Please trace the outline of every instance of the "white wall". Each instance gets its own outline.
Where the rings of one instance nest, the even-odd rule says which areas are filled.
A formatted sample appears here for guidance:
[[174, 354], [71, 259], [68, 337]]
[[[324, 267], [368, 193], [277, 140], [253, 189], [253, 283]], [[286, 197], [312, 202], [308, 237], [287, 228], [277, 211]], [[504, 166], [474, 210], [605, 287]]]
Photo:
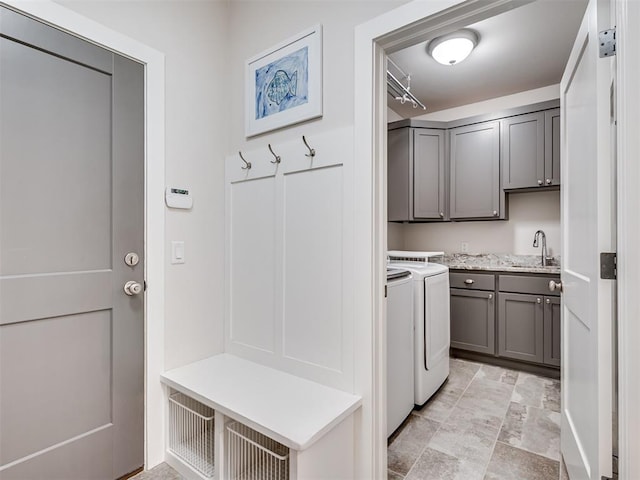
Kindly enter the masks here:
[[[229, 79], [224, 68], [229, 40], [228, 23], [228, 8], [226, 2], [204, 1], [97, 1], [57, 0], [60, 4], [166, 54], [166, 185], [188, 188], [194, 194], [194, 208], [190, 211], [166, 209], [166, 274], [165, 368], [170, 369], [223, 351], [224, 290], [224, 178], [223, 149], [227, 136], [227, 112], [230, 107], [225, 90], [229, 88]], [[170, 240], [185, 240], [186, 264], [170, 265]]]
[[[354, 27], [409, 0], [371, 1], [260, 1], [234, 1], [230, 3], [230, 16], [229, 29], [231, 37], [226, 43], [230, 55], [226, 83], [231, 104], [229, 120], [231, 131], [226, 146], [229, 154], [241, 149], [265, 147], [267, 143], [275, 144], [305, 134], [311, 144], [315, 133], [354, 124], [353, 84], [354, 80]], [[323, 79], [324, 113], [322, 118], [255, 137], [247, 141], [244, 136], [244, 61], [249, 58], [317, 23], [323, 24]]]
[[[541, 249], [532, 247], [534, 233], [541, 228], [547, 236], [548, 255], [560, 255], [560, 191], [509, 194], [509, 221], [482, 221], [414, 224], [402, 225], [403, 231], [404, 249], [423, 251], [427, 250], [451, 253], [461, 252], [461, 242], [467, 242], [469, 246], [469, 253], [489, 253], [540, 254]], [[392, 226], [389, 230], [396, 230], [398, 226]]]
[[484, 101], [426, 114], [420, 116], [414, 117], [417, 120], [450, 121], [456, 120], [472, 116], [497, 112], [507, 109], [516, 107], [560, 98], [560, 85], [556, 84], [532, 90], [517, 93]]
[[[540, 248], [532, 248], [533, 237], [536, 230], [541, 229], [546, 232], [549, 255], [561, 255], [560, 232], [560, 191], [542, 191], [526, 193], [511, 193], [507, 195], [509, 206], [509, 221], [485, 221], [409, 224], [388, 224], [388, 238], [389, 248], [401, 248], [407, 250], [432, 250], [452, 253], [461, 252], [461, 242], [467, 242], [469, 246], [469, 253], [493, 253], [540, 254]], [[492, 113], [515, 107], [551, 100], [559, 99], [559, 84], [545, 87], [424, 115], [414, 118], [420, 120], [451, 121], [473, 116]]]

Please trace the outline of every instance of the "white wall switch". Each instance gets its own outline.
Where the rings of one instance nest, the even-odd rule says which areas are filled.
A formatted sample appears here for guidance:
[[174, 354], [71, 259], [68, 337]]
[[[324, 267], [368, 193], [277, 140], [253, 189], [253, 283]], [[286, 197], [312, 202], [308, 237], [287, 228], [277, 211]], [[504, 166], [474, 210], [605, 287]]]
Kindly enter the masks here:
[[172, 250], [171, 263], [174, 264], [185, 264], [185, 245], [184, 241], [171, 241]]
[[469, 243], [465, 241], [461, 242], [461, 252], [464, 253], [468, 253], [469, 251]]

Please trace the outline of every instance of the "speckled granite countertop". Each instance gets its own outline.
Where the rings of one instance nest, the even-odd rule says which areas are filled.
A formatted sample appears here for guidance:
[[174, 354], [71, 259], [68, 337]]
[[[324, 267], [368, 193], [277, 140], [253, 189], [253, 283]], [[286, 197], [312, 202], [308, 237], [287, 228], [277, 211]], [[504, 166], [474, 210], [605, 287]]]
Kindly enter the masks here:
[[540, 255], [485, 254], [475, 254], [477, 255], [455, 253], [442, 256], [429, 258], [431, 262], [438, 263], [445, 265], [452, 269], [467, 270], [515, 272], [522, 273], [560, 274], [560, 263], [559, 258], [555, 257], [549, 260], [550, 265], [543, 267], [541, 264], [541, 259]]

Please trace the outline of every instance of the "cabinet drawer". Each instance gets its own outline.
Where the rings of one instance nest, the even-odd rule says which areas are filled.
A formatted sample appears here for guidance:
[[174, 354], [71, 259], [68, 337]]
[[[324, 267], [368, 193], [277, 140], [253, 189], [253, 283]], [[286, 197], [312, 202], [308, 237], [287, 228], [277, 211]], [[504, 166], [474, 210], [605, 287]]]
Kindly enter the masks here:
[[551, 292], [548, 287], [550, 280], [559, 282], [561, 277], [534, 276], [499, 275], [499, 290], [502, 292], [524, 293], [537, 295], [558, 296], [559, 292], [557, 291]]
[[458, 288], [470, 290], [494, 290], [495, 286], [495, 275], [491, 274], [471, 273], [458, 273], [452, 272], [450, 275], [450, 288]]

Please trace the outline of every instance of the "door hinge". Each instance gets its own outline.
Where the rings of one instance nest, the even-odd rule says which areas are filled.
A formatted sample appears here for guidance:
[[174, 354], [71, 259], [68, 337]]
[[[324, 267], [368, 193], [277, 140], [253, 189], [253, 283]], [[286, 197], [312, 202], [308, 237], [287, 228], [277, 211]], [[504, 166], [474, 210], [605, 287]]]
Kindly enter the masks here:
[[144, 281], [143, 282], [143, 291], [145, 291], [146, 293], [147, 289], [147, 284], [146, 280]]
[[598, 35], [599, 43], [599, 58], [611, 57], [616, 55], [616, 27], [613, 27], [612, 29], [600, 31]]
[[384, 298], [387, 298], [387, 285], [385, 285], [384, 288]]
[[617, 258], [616, 253], [608, 253], [602, 252], [600, 255], [600, 279], [617, 279]]

